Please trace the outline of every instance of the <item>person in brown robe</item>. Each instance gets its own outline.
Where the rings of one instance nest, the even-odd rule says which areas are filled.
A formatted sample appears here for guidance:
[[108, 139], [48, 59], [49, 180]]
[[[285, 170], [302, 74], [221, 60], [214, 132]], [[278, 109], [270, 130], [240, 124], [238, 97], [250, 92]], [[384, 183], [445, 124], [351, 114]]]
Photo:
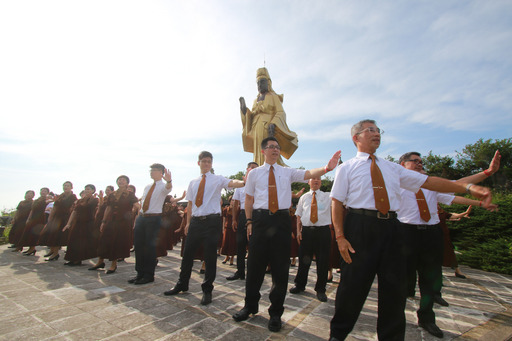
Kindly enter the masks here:
[[47, 204], [46, 200], [49, 193], [49, 189], [45, 187], [40, 189], [40, 197], [33, 202], [30, 213], [28, 218], [22, 235], [18, 244], [18, 247], [24, 247], [28, 245], [29, 249], [23, 253], [28, 256], [31, 255], [35, 255], [36, 251], [36, 246], [38, 242], [40, 234], [45, 224], [46, 220], [45, 213], [45, 209]]
[[72, 266], [81, 265], [81, 261], [92, 258], [97, 257], [98, 238], [94, 233], [94, 220], [99, 200], [93, 196], [96, 189], [94, 185], [88, 183], [84, 190], [84, 196], [76, 202], [74, 209], [63, 231], [69, 230], [69, 236], [67, 244], [67, 250], [64, 258], [67, 262], [64, 265]]
[[14, 248], [13, 252], [22, 251], [23, 247], [18, 247], [19, 242], [25, 228], [27, 219], [30, 213], [32, 206], [35, 193], [33, 190], [28, 190], [25, 194], [25, 199], [19, 202], [12, 224], [11, 229], [9, 233], [8, 240], [12, 245], [8, 248]]
[[140, 208], [135, 194], [127, 189], [130, 179], [126, 176], [121, 174], [117, 179], [118, 190], [108, 195], [106, 199], [106, 208], [100, 228], [100, 234], [98, 250], [99, 259], [97, 264], [88, 270], [94, 270], [105, 267], [104, 259], [111, 261], [111, 267], [105, 272], [108, 274], [114, 273], [117, 268], [117, 260], [130, 257], [131, 240], [130, 239], [130, 232], [132, 228], [132, 212], [135, 205], [138, 210]]
[[229, 265], [233, 265], [234, 255], [235, 257], [237, 249], [236, 238], [236, 231], [233, 229], [232, 224], [233, 217], [232, 216], [232, 211], [234, 203], [234, 199], [230, 199], [230, 204], [228, 207], [227, 205], [222, 209], [223, 225], [223, 234], [221, 250], [221, 254], [227, 256], [222, 262], [224, 265], [229, 260]]
[[63, 185], [63, 193], [54, 197], [54, 204], [47, 222], [40, 235], [39, 240], [39, 245], [49, 246], [50, 250], [49, 254], [44, 256], [49, 256], [45, 261], [53, 261], [59, 259], [59, 251], [61, 247], [66, 245], [68, 236], [66, 232], [61, 231], [69, 219], [73, 206], [77, 199], [76, 195], [72, 192], [73, 186], [70, 181], [66, 181]]

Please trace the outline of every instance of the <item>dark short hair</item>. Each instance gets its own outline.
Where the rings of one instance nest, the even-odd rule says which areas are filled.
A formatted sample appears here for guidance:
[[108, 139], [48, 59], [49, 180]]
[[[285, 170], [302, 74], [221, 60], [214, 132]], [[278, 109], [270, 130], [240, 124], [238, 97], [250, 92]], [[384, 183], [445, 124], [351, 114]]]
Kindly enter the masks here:
[[35, 191], [33, 190], [30, 190], [26, 191], [25, 195], [26, 194], [30, 192], [35, 196]]
[[115, 190], [114, 186], [110, 185], [109, 185], [105, 187], [107, 188], [105, 189], [110, 189], [111, 191], [115, 191]]
[[71, 181], [66, 181], [62, 184], [64, 185], [68, 183], [73, 187], [73, 185]]
[[204, 158], [208, 157], [212, 159], [213, 161], [213, 156], [210, 152], [206, 151], [203, 151], [199, 154], [198, 159], [199, 161], [203, 159]]
[[161, 164], [157, 163], [155, 163], [150, 166], [150, 169], [157, 169], [161, 171], [162, 173], [163, 174], [165, 170], [165, 166]]
[[252, 161], [253, 162], [249, 162], [247, 165], [247, 169], [248, 168], [253, 164], [257, 166], [258, 168], [259, 166], [260, 165], [256, 162]]
[[47, 190], [48, 194], [50, 192], [49, 188], [45, 187], [41, 188], [41, 190], [45, 190], [43, 189]]
[[268, 137], [262, 140], [261, 144], [261, 148], [264, 149], [266, 148], [269, 141], [274, 141], [278, 143], [279, 146], [279, 144], [278, 140], [274, 137], [270, 136], [271, 137]]
[[413, 151], [414, 152], [409, 152], [402, 155], [399, 159], [399, 163], [405, 162], [410, 159], [410, 157], [413, 155], [417, 155], [415, 156], [421, 157], [421, 154], [417, 152]]
[[130, 180], [128, 176], [124, 175], [120, 175], [116, 180], [116, 184], [117, 182], [120, 178], [122, 178], [126, 179], [126, 180], [129, 185], [130, 181]]
[[96, 190], [96, 187], [92, 184], [88, 184], [84, 186], [84, 189], [88, 187], [93, 190], [93, 194]]
[[136, 187], [133, 185], [129, 185], [128, 188], [133, 188], [133, 192], [136, 193]]

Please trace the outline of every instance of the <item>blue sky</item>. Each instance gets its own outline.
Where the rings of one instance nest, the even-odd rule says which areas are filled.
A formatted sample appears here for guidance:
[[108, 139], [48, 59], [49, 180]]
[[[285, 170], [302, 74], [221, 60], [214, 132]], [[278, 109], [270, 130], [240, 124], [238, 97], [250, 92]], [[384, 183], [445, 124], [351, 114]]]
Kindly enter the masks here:
[[385, 132], [379, 154], [397, 157], [407, 151], [451, 155], [481, 138], [501, 139], [511, 137], [512, 115], [512, 2], [508, 1], [216, 1], [66, 1], [5, 1], [0, 3], [0, 110], [2, 117], [0, 128], [0, 209], [13, 209], [29, 188], [38, 191], [43, 185], [60, 194], [64, 180], [72, 180], [77, 194], [88, 182], [101, 188], [114, 183], [118, 175], [127, 174], [140, 193], [149, 181], [148, 166], [155, 161], [165, 164], [173, 173], [174, 193], [180, 195], [191, 179], [199, 175], [197, 156], [202, 149], [213, 152], [215, 173], [228, 176], [243, 170], [253, 155], [243, 152], [238, 98], [242, 96], [251, 104], [257, 94], [255, 72], [265, 61], [276, 92], [283, 93], [289, 128], [299, 135], [299, 149], [287, 162], [289, 166], [312, 168], [324, 165], [336, 150], [341, 149], [343, 161], [356, 154], [349, 135], [351, 125], [363, 118], [374, 118]]

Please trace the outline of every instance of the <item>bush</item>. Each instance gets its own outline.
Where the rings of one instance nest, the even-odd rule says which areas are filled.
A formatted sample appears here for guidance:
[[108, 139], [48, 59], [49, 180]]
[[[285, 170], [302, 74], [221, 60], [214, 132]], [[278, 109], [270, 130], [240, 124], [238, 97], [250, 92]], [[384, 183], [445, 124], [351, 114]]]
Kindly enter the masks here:
[[[471, 214], [471, 218], [449, 223], [452, 241], [458, 250], [462, 253], [459, 257], [459, 263], [483, 270], [507, 274], [512, 274], [512, 194], [494, 194], [493, 202], [499, 205], [499, 212], [490, 212], [481, 208], [475, 208]], [[466, 206], [456, 205], [443, 208], [450, 212], [461, 212], [465, 210]]]

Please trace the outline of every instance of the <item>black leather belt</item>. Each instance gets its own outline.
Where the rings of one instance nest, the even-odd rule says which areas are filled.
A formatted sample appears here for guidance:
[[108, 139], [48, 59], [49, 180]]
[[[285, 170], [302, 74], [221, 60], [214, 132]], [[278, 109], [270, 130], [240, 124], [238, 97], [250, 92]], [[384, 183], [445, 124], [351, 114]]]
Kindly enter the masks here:
[[270, 210], [264, 209], [257, 209], [253, 211], [256, 212], [264, 214], [273, 215], [284, 214], [288, 214], [289, 216], [289, 211], [288, 209], [284, 209], [278, 210], [274, 213], [273, 214]]
[[310, 226], [304, 225], [301, 227], [306, 228], [314, 229], [317, 228], [322, 228], [329, 227], [329, 225], [314, 226]]
[[357, 214], [364, 215], [377, 218], [386, 220], [391, 219], [395, 219], [397, 218], [397, 214], [393, 211], [389, 211], [385, 214], [383, 214], [379, 211], [375, 210], [361, 209], [353, 208], [349, 208], [349, 212], [355, 213]]
[[434, 229], [439, 227], [439, 224], [430, 225], [428, 224], [413, 224], [403, 223], [403, 225], [405, 225], [409, 228], [413, 228], [419, 230], [421, 230]]
[[209, 218], [218, 217], [220, 217], [220, 214], [216, 213], [218, 214], [213, 214], [201, 216], [192, 216], [192, 219], [205, 220]]
[[140, 215], [143, 217], [151, 217], [162, 216], [162, 214], [160, 213], [141, 213]]

